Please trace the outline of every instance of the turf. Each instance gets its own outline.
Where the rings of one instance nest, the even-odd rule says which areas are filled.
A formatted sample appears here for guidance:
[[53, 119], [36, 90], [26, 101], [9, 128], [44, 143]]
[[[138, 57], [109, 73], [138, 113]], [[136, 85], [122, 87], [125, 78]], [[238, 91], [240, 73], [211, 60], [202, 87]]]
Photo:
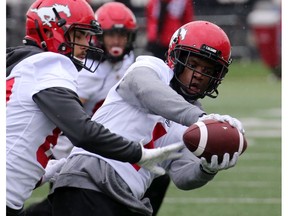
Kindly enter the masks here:
[[[249, 145], [247, 151], [240, 158], [235, 168], [224, 171], [221, 171], [213, 180], [202, 188], [190, 191], [182, 191], [178, 189], [171, 183], [158, 216], [191, 216], [195, 215], [208, 216], [281, 216], [281, 82], [274, 80], [271, 76], [270, 72], [264, 65], [259, 62], [242, 63], [235, 61], [231, 66], [230, 70], [225, 79], [219, 88], [220, 93], [217, 99], [205, 98], [202, 102], [207, 112], [212, 113], [228, 114], [241, 120], [246, 130], [246, 137]], [[27, 206], [34, 202], [41, 200], [47, 193], [48, 189], [47, 185], [34, 191], [33, 195], [26, 203]]]

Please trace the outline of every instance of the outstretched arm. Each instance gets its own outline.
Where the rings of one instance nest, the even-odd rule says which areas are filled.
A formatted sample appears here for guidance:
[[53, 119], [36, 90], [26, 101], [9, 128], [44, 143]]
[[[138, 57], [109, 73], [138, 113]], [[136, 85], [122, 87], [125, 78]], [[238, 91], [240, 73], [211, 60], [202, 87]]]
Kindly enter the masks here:
[[142, 167], [147, 169], [157, 174], [164, 174], [164, 170], [158, 168], [157, 163], [161, 162], [167, 159], [175, 158], [175, 153], [182, 147], [181, 145], [169, 146], [163, 148], [149, 149], [142, 148], [142, 144], [140, 143], [129, 141], [114, 133], [112, 133], [102, 125], [94, 121], [91, 121], [90, 116], [86, 114], [82, 107], [78, 96], [71, 90], [64, 88], [54, 88], [56, 87], [43, 90], [33, 96], [33, 99], [42, 111], [67, 137], [71, 141], [73, 145], [80, 147], [90, 152], [98, 154], [111, 159], [119, 160], [124, 162], [137, 163]]
[[129, 141], [118, 135], [110, 132], [109, 130], [102, 125], [94, 121], [91, 121], [90, 116], [86, 114], [76, 93], [66, 88], [55, 87], [43, 90], [33, 96], [34, 102], [38, 105], [41, 110], [67, 137], [71, 141], [73, 145], [80, 147], [88, 151], [99, 154], [106, 157], [127, 162], [135, 163], [139, 161], [142, 155], [142, 152], [140, 144]]
[[117, 91], [122, 98], [130, 104], [136, 106], [141, 109], [149, 113], [159, 115], [165, 118], [184, 125], [189, 126], [197, 121], [199, 117], [205, 113], [204, 111], [188, 102], [180, 95], [174, 91], [171, 87], [167, 85], [160, 79], [158, 75], [155, 71], [148, 67], [136, 67], [130, 72], [126, 75], [118, 87]]

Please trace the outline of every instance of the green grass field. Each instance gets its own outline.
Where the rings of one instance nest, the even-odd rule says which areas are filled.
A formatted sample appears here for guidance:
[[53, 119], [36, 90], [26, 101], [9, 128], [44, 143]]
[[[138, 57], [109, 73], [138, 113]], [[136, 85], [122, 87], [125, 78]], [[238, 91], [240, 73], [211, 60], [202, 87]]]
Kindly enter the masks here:
[[[240, 157], [236, 167], [219, 173], [215, 179], [202, 188], [190, 191], [182, 191], [178, 189], [171, 183], [163, 204], [158, 215], [163, 216], [234, 216], [281, 216], [281, 83], [271, 79], [269, 71], [259, 62], [240, 64], [235, 61], [231, 66], [231, 68], [223, 83], [219, 88], [220, 94], [217, 99], [205, 98], [202, 102], [207, 112], [212, 113], [227, 114], [237, 118], [242, 121], [246, 131], [246, 137], [248, 141], [248, 148], [244, 154]], [[26, 203], [27, 206], [34, 202], [39, 201], [46, 195], [48, 190], [47, 186], [44, 186], [34, 191], [33, 195]]]

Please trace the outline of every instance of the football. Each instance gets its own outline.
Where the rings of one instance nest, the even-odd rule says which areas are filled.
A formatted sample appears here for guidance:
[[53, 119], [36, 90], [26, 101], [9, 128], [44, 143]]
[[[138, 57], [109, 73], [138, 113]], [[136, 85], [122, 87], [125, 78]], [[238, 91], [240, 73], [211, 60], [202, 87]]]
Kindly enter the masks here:
[[204, 120], [206, 121], [196, 123], [187, 128], [183, 135], [183, 141], [187, 148], [195, 155], [200, 158], [205, 157], [208, 162], [211, 162], [212, 155], [218, 155], [218, 162], [221, 163], [223, 158], [223, 156], [226, 152], [230, 154], [230, 160], [235, 152], [239, 152], [239, 155], [245, 151], [247, 147], [247, 141], [245, 137], [237, 128], [233, 127], [227, 122], [222, 122], [214, 120]]

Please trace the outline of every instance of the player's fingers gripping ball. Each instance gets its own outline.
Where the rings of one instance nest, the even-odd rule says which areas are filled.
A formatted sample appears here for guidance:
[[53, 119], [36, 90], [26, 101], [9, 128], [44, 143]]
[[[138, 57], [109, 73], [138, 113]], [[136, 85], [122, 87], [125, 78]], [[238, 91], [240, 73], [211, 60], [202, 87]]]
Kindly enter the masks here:
[[187, 148], [195, 155], [200, 158], [204, 156], [207, 162], [211, 162], [212, 155], [218, 155], [218, 163], [222, 162], [224, 154], [229, 152], [230, 158], [233, 158], [233, 153], [238, 152], [240, 156], [247, 148], [247, 141], [244, 135], [237, 128], [232, 126], [226, 121], [223, 122], [215, 120], [206, 120], [202, 121], [199, 121], [190, 126], [183, 134], [183, 141]]
[[228, 122], [231, 126], [235, 127], [243, 134], [245, 134], [245, 131], [242, 124], [239, 120], [228, 115], [223, 115], [217, 114], [211, 113], [213, 114], [204, 115], [201, 117], [200, 117], [198, 121], [210, 120], [214, 120], [222, 122]]

